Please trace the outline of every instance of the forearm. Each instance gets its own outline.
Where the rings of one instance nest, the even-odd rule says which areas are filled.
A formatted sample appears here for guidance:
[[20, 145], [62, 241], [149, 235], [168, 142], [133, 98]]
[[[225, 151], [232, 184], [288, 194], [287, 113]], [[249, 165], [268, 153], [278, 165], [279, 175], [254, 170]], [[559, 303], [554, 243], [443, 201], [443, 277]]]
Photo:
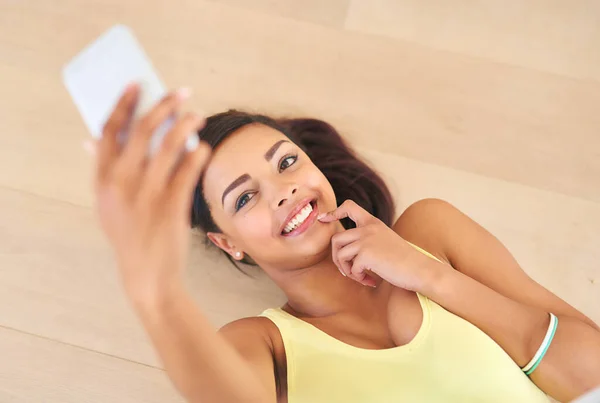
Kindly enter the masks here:
[[[507, 352], [520, 367], [524, 366], [533, 356], [541, 344], [547, 329], [549, 321], [548, 313], [538, 308], [528, 306], [510, 299], [455, 270], [449, 270], [447, 266], [428, 258], [421, 261], [424, 271], [431, 274], [430, 279], [421, 291], [425, 295], [446, 309], [475, 325], [489, 336]], [[600, 383], [600, 334], [587, 324], [575, 319], [559, 316], [559, 326], [551, 346], [539, 367], [534, 372], [530, 378], [543, 390], [557, 399], [569, 399]]]
[[155, 298], [134, 301], [134, 305], [161, 359], [170, 378], [186, 398], [191, 402], [217, 402], [221, 403], [234, 402], [264, 402], [268, 400], [266, 391], [248, 365], [228, 343], [216, 331], [199, 309], [187, 292], [181, 286], [165, 295]]

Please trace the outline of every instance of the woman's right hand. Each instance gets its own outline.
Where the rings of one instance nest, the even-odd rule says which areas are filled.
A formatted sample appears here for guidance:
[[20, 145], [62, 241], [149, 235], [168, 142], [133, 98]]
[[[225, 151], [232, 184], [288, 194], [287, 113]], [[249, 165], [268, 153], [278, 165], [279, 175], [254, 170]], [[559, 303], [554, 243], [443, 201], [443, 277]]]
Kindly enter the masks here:
[[[181, 282], [181, 276], [187, 257], [190, 232], [190, 212], [193, 193], [202, 170], [210, 156], [210, 147], [202, 141], [196, 151], [183, 151], [187, 137], [201, 128], [205, 120], [193, 113], [187, 113], [177, 119], [153, 158], [147, 158], [151, 138], [156, 129], [167, 119], [176, 115], [189, 91], [182, 90], [169, 94], [145, 116], [136, 121], [131, 121], [137, 101], [139, 88], [132, 84], [124, 93], [104, 127], [102, 137], [96, 148], [97, 159], [95, 185], [97, 207], [102, 227], [116, 254], [119, 269], [126, 292], [136, 302], [153, 302]], [[127, 142], [122, 147], [117, 138], [121, 132], [127, 132]]]

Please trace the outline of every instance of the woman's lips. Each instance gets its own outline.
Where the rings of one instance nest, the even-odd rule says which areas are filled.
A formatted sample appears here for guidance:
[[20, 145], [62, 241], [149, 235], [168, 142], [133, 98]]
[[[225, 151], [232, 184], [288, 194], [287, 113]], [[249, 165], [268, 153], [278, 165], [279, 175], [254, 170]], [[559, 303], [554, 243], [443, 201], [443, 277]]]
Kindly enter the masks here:
[[304, 222], [299, 225], [289, 233], [282, 233], [282, 236], [287, 237], [292, 237], [300, 235], [303, 233], [315, 222], [318, 215], [318, 210], [316, 201], [311, 201], [310, 203], [312, 207], [312, 211], [311, 212], [304, 221]]

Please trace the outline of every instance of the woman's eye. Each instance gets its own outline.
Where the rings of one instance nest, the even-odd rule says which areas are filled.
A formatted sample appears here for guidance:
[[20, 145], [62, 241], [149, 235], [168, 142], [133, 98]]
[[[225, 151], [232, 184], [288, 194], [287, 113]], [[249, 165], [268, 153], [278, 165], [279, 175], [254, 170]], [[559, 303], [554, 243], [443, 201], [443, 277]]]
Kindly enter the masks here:
[[241, 196], [238, 199], [236, 203], [235, 210], [237, 211], [241, 209], [245, 205], [254, 197], [254, 195], [249, 193], [246, 193]]
[[279, 168], [280, 172], [288, 168], [293, 165], [296, 161], [298, 157], [295, 155], [293, 156], [289, 156], [283, 159], [280, 163], [280, 164]]

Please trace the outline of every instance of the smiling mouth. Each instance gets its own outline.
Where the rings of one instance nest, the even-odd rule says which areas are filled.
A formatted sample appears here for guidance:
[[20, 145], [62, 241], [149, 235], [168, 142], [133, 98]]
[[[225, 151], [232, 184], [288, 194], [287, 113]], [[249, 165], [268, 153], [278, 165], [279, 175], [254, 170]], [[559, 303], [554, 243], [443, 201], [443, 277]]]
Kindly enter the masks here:
[[309, 225], [313, 217], [316, 213], [316, 200], [312, 200], [304, 207], [285, 225], [284, 229], [281, 234], [284, 236], [288, 236], [300, 233]]

